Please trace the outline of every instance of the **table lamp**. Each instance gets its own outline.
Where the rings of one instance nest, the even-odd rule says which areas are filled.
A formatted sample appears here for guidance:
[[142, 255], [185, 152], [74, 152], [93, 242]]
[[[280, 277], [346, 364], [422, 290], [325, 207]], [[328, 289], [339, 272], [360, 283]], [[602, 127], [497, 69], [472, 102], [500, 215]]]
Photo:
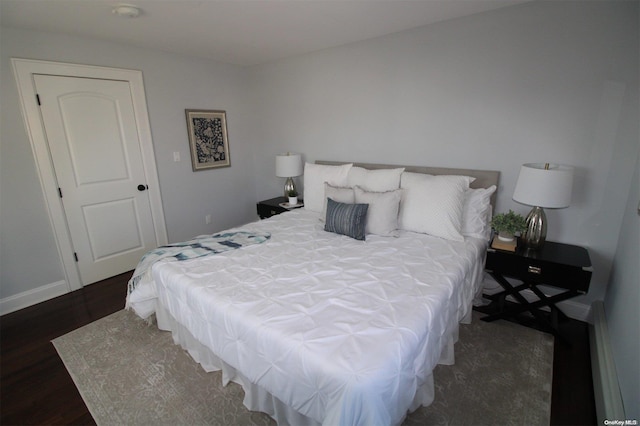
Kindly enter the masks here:
[[288, 198], [289, 191], [293, 190], [297, 192], [293, 178], [303, 174], [303, 168], [300, 154], [292, 153], [287, 153], [285, 154], [276, 155], [276, 176], [288, 178], [287, 179], [284, 186], [284, 196]]
[[513, 196], [513, 200], [522, 204], [533, 206], [533, 208], [526, 218], [527, 228], [521, 237], [526, 247], [533, 249], [539, 249], [543, 246], [546, 239], [547, 221], [543, 208], [565, 208], [570, 206], [572, 186], [572, 167], [547, 163], [529, 163], [522, 165], [520, 171]]

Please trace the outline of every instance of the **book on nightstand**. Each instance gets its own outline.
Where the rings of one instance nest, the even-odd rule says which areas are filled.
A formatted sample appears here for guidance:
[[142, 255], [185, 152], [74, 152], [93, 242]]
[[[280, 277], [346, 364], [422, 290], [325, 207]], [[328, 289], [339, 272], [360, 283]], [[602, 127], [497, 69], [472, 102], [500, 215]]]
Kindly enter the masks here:
[[511, 241], [504, 241], [499, 239], [497, 235], [495, 235], [492, 241], [491, 246], [492, 248], [500, 250], [515, 252], [517, 247], [517, 238], [515, 238]]

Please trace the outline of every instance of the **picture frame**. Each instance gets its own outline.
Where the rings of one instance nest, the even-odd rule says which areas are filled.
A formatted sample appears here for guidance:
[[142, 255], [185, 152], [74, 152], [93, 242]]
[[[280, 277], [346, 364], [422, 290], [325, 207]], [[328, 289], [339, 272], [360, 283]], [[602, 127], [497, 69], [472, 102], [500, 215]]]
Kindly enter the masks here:
[[197, 171], [230, 166], [230, 156], [227, 131], [226, 116], [226, 111], [222, 110], [207, 110], [185, 109], [193, 172]]

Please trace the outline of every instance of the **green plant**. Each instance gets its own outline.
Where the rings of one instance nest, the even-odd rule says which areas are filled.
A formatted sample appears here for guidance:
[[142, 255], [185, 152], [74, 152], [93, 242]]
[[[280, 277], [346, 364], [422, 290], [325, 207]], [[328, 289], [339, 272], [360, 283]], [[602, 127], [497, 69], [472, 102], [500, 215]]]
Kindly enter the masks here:
[[502, 213], [495, 215], [492, 219], [491, 224], [492, 228], [501, 233], [507, 233], [512, 235], [518, 232], [522, 232], [526, 230], [526, 222], [525, 218], [521, 215], [510, 210], [509, 209], [508, 213]]
[[289, 189], [287, 193], [288, 197], [297, 197], [298, 195], [297, 191], [294, 189]]

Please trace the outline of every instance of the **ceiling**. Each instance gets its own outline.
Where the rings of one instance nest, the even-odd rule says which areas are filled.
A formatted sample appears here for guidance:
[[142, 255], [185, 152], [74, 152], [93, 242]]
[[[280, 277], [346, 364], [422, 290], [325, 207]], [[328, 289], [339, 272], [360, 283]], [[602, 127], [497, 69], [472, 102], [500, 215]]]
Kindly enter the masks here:
[[117, 16], [111, 12], [119, 2], [106, 0], [0, 0], [0, 24], [4, 27], [19, 28], [81, 36], [206, 58], [238, 65], [256, 65], [292, 56], [363, 40], [524, 2], [529, 0], [199, 0], [126, 0], [142, 9], [138, 18]]

